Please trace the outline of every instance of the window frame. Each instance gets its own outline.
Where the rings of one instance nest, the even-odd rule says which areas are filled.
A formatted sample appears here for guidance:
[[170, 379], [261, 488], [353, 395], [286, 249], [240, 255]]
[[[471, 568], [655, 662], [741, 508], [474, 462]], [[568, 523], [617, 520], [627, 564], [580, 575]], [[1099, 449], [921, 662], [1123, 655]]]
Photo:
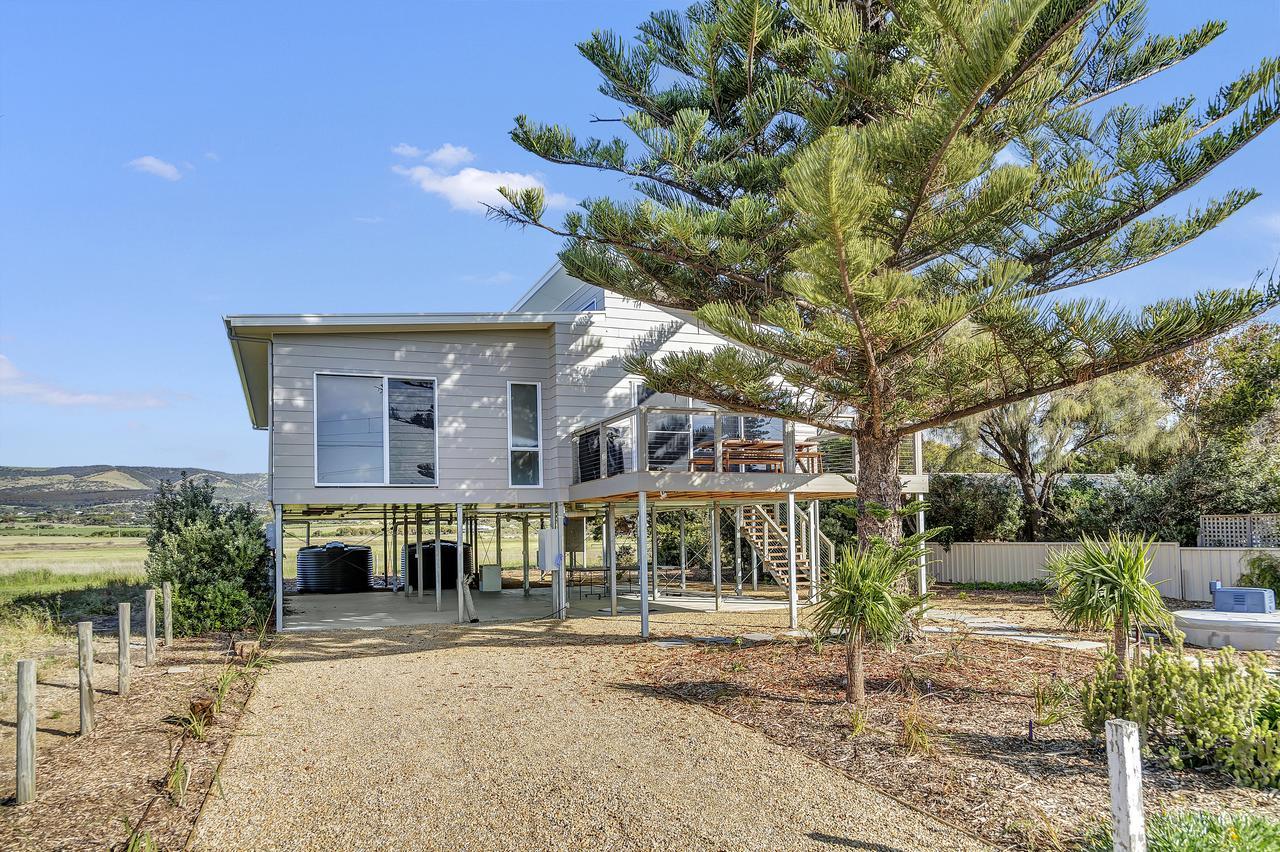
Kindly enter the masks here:
[[[338, 487], [389, 488], [440, 488], [441, 479], [439, 441], [440, 429], [440, 384], [436, 376], [408, 375], [399, 373], [349, 372], [331, 370], [313, 371], [312, 396], [312, 412], [313, 484], [317, 488]], [[382, 388], [383, 450], [382, 481], [349, 483], [335, 482], [320, 482], [319, 475], [318, 412], [319, 380], [320, 376], [332, 376], [380, 379]], [[394, 484], [390, 482], [390, 441], [389, 380], [428, 381], [432, 382], [435, 426], [433, 431], [436, 471], [435, 482]]]
[[[541, 381], [525, 381], [507, 380], [506, 385], [507, 457], [508, 487], [515, 489], [529, 489], [542, 488], [544, 481], [544, 470], [545, 450], [544, 446], [542, 385]], [[532, 386], [536, 389], [536, 410], [537, 446], [533, 448], [529, 447], [516, 447], [513, 442], [513, 385]], [[534, 484], [514, 484], [512, 473], [512, 454], [517, 451], [524, 452], [536, 452], [538, 456], [538, 481]]]

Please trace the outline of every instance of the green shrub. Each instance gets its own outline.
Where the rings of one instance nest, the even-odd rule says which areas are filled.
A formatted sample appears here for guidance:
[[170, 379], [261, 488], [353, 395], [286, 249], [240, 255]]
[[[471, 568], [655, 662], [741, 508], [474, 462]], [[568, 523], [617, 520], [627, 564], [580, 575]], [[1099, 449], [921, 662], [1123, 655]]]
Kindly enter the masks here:
[[[1253, 814], [1239, 813], [1220, 815], [1202, 812], [1154, 814], [1146, 821], [1148, 852], [1277, 852], [1280, 848], [1280, 823]], [[1081, 848], [1083, 852], [1110, 852], [1112, 845], [1109, 826], [1104, 825], [1097, 828], [1087, 836]]]
[[216, 503], [211, 484], [185, 481], [176, 486], [164, 482], [147, 516], [152, 524], [148, 535], [147, 580], [156, 587], [168, 580], [174, 587], [173, 615], [175, 631], [184, 634], [241, 629], [268, 611], [270, 602], [270, 573], [271, 557], [261, 520], [247, 504]]
[[1247, 569], [1239, 578], [1238, 585], [1248, 587], [1272, 588], [1280, 598], [1280, 557], [1266, 553], [1258, 553], [1253, 555], [1246, 561]]
[[1020, 497], [1012, 480], [1001, 476], [980, 476], [961, 474], [934, 474], [930, 481], [928, 526], [948, 528], [936, 539], [945, 545], [955, 542], [1003, 540], [1016, 540], [1022, 521]]
[[952, 584], [953, 589], [963, 591], [997, 591], [1042, 593], [1048, 591], [1048, 582], [1041, 580], [1007, 582], [987, 581], [959, 583]]
[[1120, 717], [1138, 724], [1147, 750], [1166, 757], [1174, 768], [1202, 767], [1219, 769], [1245, 785], [1266, 788], [1280, 788], [1280, 729], [1265, 717], [1277, 700], [1277, 688], [1264, 670], [1264, 658], [1259, 654], [1248, 654], [1238, 659], [1230, 648], [1214, 659], [1189, 659], [1179, 650], [1154, 652], [1125, 672], [1118, 673], [1115, 655], [1107, 655], [1081, 690], [1083, 724], [1094, 736], [1101, 736], [1106, 720]]

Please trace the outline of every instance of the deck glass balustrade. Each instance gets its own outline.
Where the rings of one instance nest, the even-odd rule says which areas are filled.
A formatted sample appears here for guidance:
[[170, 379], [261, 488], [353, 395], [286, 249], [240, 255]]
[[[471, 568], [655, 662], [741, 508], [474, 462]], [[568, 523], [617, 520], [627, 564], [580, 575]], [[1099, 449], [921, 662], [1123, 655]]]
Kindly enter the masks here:
[[[634, 407], [576, 431], [571, 438], [573, 446], [573, 484], [577, 484], [637, 471], [681, 471], [693, 473], [857, 474], [856, 445], [850, 435], [758, 415], [738, 413], [697, 405], [685, 407]], [[910, 437], [903, 439], [899, 471], [907, 475], [918, 472], [915, 463], [917, 443]]]

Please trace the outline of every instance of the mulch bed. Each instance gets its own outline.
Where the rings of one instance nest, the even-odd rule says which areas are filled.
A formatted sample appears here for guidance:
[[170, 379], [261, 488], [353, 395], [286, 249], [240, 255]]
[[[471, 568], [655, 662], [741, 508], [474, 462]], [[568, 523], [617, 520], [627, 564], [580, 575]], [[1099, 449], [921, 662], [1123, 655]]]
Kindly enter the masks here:
[[[229, 654], [226, 637], [183, 639], [161, 653], [158, 666], [134, 669], [129, 696], [122, 698], [114, 694], [114, 670], [109, 688], [96, 693], [94, 730], [87, 738], [66, 734], [40, 744], [36, 753], [36, 801], [17, 807], [14, 803], [11, 784], [0, 810], [0, 848], [28, 850], [84, 850], [123, 849], [133, 834], [150, 837], [158, 849], [182, 849], [208, 793], [217, 794], [217, 770], [252, 691], [254, 676], [239, 677], [200, 741], [185, 734], [179, 720], [192, 706], [193, 700], [208, 696], [216, 678], [228, 664], [242, 664]], [[164, 788], [171, 768], [179, 757], [190, 768], [189, 783], [180, 803]], [[171, 667], [189, 667], [190, 671], [167, 672]]]
[[[959, 634], [901, 646], [893, 653], [871, 649], [866, 656], [868, 702], [859, 721], [844, 700], [844, 646], [830, 645], [816, 651], [810, 644], [783, 642], [752, 646], [690, 646], [671, 649], [641, 672], [649, 683], [706, 706], [996, 844], [1008, 848], [1056, 848], [1067, 845], [1110, 812], [1106, 752], [1072, 718], [1075, 708], [1069, 698], [1060, 706], [1065, 719], [1035, 728], [1035, 740], [1028, 740], [1028, 721], [1036, 715], [1036, 684], [1073, 683], [1093, 670], [1095, 655]], [[1274, 795], [1233, 786], [1229, 780], [1209, 773], [1177, 772], [1150, 761], [1144, 777], [1147, 812], [1175, 808], [1263, 811], [1280, 818], [1280, 803]], [[913, 753], [902, 744], [905, 714], [915, 711], [922, 717], [929, 732], [930, 754]]]

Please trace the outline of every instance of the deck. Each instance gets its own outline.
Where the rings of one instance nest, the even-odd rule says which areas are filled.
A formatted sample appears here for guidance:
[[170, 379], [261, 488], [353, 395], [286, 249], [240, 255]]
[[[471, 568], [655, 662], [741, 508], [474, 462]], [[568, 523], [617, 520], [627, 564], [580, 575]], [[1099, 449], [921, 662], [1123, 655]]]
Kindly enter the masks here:
[[[582, 505], [632, 502], [640, 491], [666, 503], [718, 500], [764, 502], [784, 499], [789, 492], [802, 500], [842, 499], [855, 495], [858, 466], [855, 444], [847, 433], [819, 430], [776, 419], [704, 406], [653, 406], [641, 404], [582, 428], [572, 433], [573, 478], [568, 501]], [[929, 492], [928, 477], [923, 471], [919, 434], [903, 441], [900, 466], [903, 492], [918, 494]]]

